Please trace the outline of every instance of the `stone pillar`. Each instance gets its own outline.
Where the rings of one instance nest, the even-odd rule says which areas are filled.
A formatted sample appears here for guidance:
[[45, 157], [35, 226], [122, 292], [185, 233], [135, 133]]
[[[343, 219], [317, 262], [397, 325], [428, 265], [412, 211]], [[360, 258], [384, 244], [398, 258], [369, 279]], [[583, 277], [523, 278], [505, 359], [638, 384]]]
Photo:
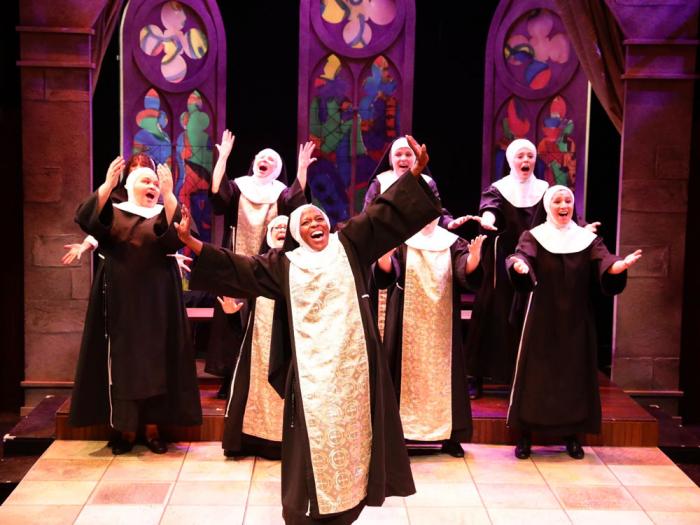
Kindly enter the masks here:
[[64, 244], [80, 242], [84, 236], [73, 220], [76, 205], [91, 192], [92, 140], [91, 105], [95, 65], [93, 59], [94, 24], [105, 3], [101, 1], [89, 3], [76, 0], [29, 0], [20, 2], [20, 55], [22, 118], [24, 218], [25, 374], [22, 385], [25, 389], [25, 409], [34, 406], [43, 395], [72, 386], [91, 280], [91, 257], [85, 257], [77, 264], [66, 268], [60, 264]]
[[674, 400], [679, 397], [679, 367], [684, 271], [687, 199], [692, 118], [698, 8], [698, 0], [671, 0], [651, 2], [644, 0], [606, 0], [625, 36], [624, 113], [620, 175], [620, 191], [618, 213], [618, 253], [625, 255], [638, 247], [644, 250], [643, 260], [630, 270], [627, 288], [616, 302], [612, 379], [630, 393]]

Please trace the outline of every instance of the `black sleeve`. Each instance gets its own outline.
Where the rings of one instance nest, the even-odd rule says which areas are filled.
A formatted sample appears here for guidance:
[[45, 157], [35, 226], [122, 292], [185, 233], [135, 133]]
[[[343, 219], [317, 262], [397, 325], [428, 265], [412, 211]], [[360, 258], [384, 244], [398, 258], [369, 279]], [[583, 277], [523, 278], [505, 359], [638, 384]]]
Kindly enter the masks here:
[[468, 243], [465, 239], [458, 238], [451, 248], [453, 264], [453, 272], [454, 278], [459, 286], [464, 289], [473, 291], [477, 291], [481, 285], [483, 278], [482, 264], [478, 264], [476, 268], [469, 274], [466, 273], [466, 266], [469, 254]]
[[504, 198], [500, 192], [495, 186], [491, 185], [482, 193], [479, 208], [479, 214], [482, 215], [486, 211], [490, 211], [495, 215], [496, 219], [495, 225], [499, 230], [503, 230], [505, 220], [502, 211], [504, 200]]
[[84, 201], [78, 206], [75, 217], [75, 221], [81, 228], [86, 233], [93, 236], [100, 244], [109, 237], [110, 232], [114, 216], [111, 198], [108, 198], [106, 204], [99, 213], [97, 209], [98, 203], [97, 191], [95, 191]]
[[591, 260], [597, 265], [598, 275], [601, 291], [606, 295], [615, 295], [620, 293], [625, 289], [627, 278], [627, 270], [616, 275], [610, 274], [607, 271], [614, 263], [623, 259], [609, 252], [601, 237], [596, 237], [591, 246]]

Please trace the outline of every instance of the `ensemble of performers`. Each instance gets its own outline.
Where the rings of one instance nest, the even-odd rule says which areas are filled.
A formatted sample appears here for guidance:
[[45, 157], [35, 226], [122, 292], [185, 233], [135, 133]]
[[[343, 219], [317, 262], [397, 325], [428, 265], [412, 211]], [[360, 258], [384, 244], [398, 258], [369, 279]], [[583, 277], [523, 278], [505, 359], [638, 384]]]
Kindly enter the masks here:
[[[282, 158], [272, 149], [263, 149], [254, 158], [248, 175], [228, 180], [225, 167], [235, 142], [227, 130], [217, 146], [219, 156], [212, 175], [210, 195], [215, 213], [224, 215], [225, 231], [221, 248], [201, 242], [191, 230], [191, 212], [176, 201], [170, 169], [139, 153], [127, 162], [118, 156], [109, 167], [104, 183], [77, 208], [76, 221], [88, 236], [81, 244], [66, 245], [65, 265], [96, 248], [101, 258], [92, 286], [69, 417], [74, 426], [108, 423], [116, 432], [109, 444], [114, 454], [125, 454], [140, 440], [155, 454], [168, 451], [161, 432], [164, 425], [198, 425], [202, 419], [194, 352], [183, 298], [181, 272], [191, 270], [189, 286], [217, 296], [205, 370], [225, 378], [221, 393], [227, 399], [223, 448], [225, 456], [252, 455], [282, 459], [282, 504], [285, 523], [352, 523], [365, 505], [380, 506], [387, 496], [409, 496], [415, 490], [405, 443], [439, 443], [442, 451], [460, 458], [473, 432], [467, 373], [512, 385], [507, 423], [519, 433], [514, 455], [525, 460], [531, 454], [531, 433], [560, 435], [571, 458], [583, 458], [580, 435], [600, 432], [601, 412], [597, 375], [595, 321], [590, 299], [595, 287], [610, 295], [624, 290], [628, 268], [641, 257], [640, 249], [622, 259], [610, 253], [595, 232], [598, 223], [579, 225], [572, 190], [535, 178], [536, 147], [524, 138], [513, 141], [505, 152], [511, 172], [484, 191], [478, 215], [454, 218], [442, 207], [435, 181], [424, 173], [428, 160], [427, 148], [408, 136], [395, 140], [367, 191], [364, 211], [333, 230], [327, 216], [312, 200], [306, 173], [314, 161], [312, 141], [300, 146], [295, 180], [288, 186]], [[477, 292], [465, 346], [461, 334], [460, 295], [465, 289]], [[480, 223], [481, 233], [471, 240], [462, 239], [452, 231], [471, 219]], [[195, 255], [194, 262], [177, 254], [185, 245]]]

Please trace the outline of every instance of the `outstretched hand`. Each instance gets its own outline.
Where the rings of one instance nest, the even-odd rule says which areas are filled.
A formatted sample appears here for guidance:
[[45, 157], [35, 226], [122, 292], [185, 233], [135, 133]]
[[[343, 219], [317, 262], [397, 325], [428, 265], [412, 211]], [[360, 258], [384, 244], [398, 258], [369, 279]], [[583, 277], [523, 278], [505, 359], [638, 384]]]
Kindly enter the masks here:
[[465, 216], [465, 220], [471, 220], [479, 223], [482, 229], [492, 231], [497, 231], [497, 229], [492, 221], [490, 216], [469, 215]]
[[514, 261], [513, 268], [516, 272], [523, 275], [529, 273], [529, 266], [521, 259], [513, 255], [510, 259]]
[[448, 223], [447, 228], [449, 230], [453, 230], [459, 227], [468, 221], [470, 217], [469, 215], [465, 215], [452, 220]]
[[64, 265], [69, 265], [76, 261], [80, 261], [83, 251], [82, 244], [68, 244], [64, 245], [64, 249], [68, 250], [61, 259], [61, 263]]
[[585, 224], [584, 228], [592, 233], [596, 234], [597, 233], [597, 229], [601, 226], [601, 222], [599, 221], [594, 221], [596, 222]]
[[122, 156], [117, 156], [110, 164], [107, 171], [104, 184], [107, 190], [111, 192], [118, 184], [120, 179], [121, 174], [126, 166], [126, 162]]
[[174, 222], [174, 224], [178, 237], [184, 244], [188, 245], [188, 243], [192, 238], [190, 229], [191, 223], [191, 216], [189, 210], [187, 206], [183, 204], [181, 207], [181, 218], [180, 222]]
[[480, 256], [481, 252], [481, 249], [483, 242], [486, 238], [486, 236], [482, 234], [478, 235], [468, 243], [468, 250], [470, 255], [474, 254], [475, 255]]
[[638, 249], [633, 252], [633, 253], [629, 254], [624, 258], [623, 263], [625, 264], [626, 268], [627, 269], [637, 262], [642, 256], [642, 249]]
[[228, 157], [231, 151], [235, 140], [235, 136], [231, 132], [231, 131], [227, 129], [222, 133], [221, 144], [216, 144], [215, 147], [217, 148], [220, 157]]
[[190, 273], [191, 269], [188, 265], [193, 259], [177, 252], [172, 254], [167, 254], [167, 256], [175, 258], [181, 278], [183, 278], [186, 273]]
[[299, 152], [297, 170], [297, 179], [302, 188], [305, 189], [306, 185], [308, 167], [318, 159], [312, 156], [312, 155], [316, 145], [313, 141], [309, 141], [299, 146]]
[[243, 300], [239, 302], [234, 298], [226, 296], [217, 296], [217, 299], [220, 304], [223, 311], [227, 314], [232, 314], [236, 313], [241, 310], [244, 304]]
[[164, 199], [168, 198], [173, 192], [173, 179], [171, 170], [167, 164], [158, 164], [157, 169], [157, 173], [159, 181], [159, 185], [161, 193]]
[[427, 148], [425, 144], [419, 145], [417, 141], [410, 135], [406, 135], [406, 138], [416, 158], [416, 162], [410, 170], [413, 176], [418, 177], [423, 171], [429, 161], [429, 157], [427, 152]]

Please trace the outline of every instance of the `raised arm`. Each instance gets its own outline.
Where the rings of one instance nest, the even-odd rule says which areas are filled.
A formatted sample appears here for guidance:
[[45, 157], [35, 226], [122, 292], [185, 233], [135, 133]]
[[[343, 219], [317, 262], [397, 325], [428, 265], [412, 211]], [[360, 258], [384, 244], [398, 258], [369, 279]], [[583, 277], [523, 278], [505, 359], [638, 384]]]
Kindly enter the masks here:
[[297, 178], [302, 190], [305, 190], [307, 182], [307, 175], [308, 167], [317, 160], [312, 154], [316, 144], [312, 141], [309, 141], [299, 147], [299, 151], [297, 171]]
[[218, 193], [220, 188], [221, 183], [224, 177], [226, 169], [226, 164], [235, 140], [235, 136], [227, 129], [222, 134], [221, 144], [217, 144], [215, 145], [219, 153], [212, 176], [212, 184], [211, 189], [212, 193]]
[[97, 204], [96, 213], [99, 214], [104, 207], [111, 193], [118, 184], [120, 176], [125, 167], [125, 160], [120, 155], [113, 160], [108, 169], [104, 182], [98, 187], [97, 194]]
[[178, 202], [173, 192], [173, 180], [170, 168], [165, 164], [159, 164], [157, 167], [157, 172], [161, 194], [163, 198], [163, 202], [166, 215], [167, 225], [171, 224], [176, 211]]

